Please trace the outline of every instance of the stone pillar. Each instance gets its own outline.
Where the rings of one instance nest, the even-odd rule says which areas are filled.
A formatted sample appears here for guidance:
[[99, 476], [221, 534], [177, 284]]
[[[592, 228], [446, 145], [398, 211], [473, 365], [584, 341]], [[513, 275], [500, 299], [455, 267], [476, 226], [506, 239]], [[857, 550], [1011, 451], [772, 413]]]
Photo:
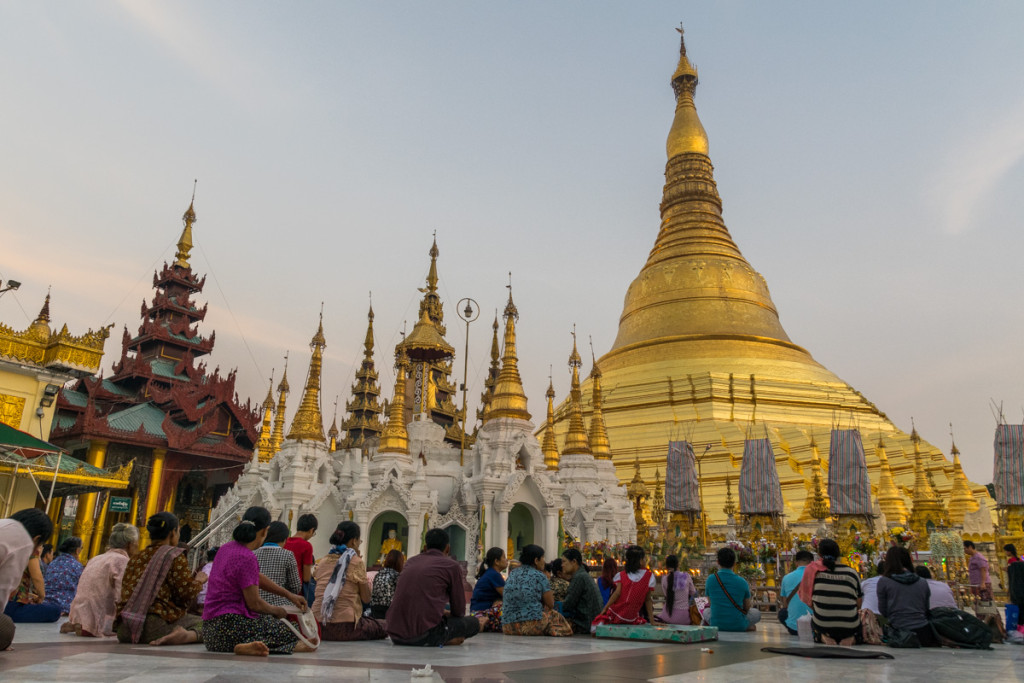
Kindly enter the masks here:
[[421, 537], [423, 533], [423, 515], [415, 512], [407, 512], [406, 515], [409, 523], [408, 546], [406, 554], [407, 558], [419, 554], [422, 544]]
[[146, 521], [158, 511], [158, 500], [161, 488], [161, 482], [167, 450], [162, 448], [157, 448], [153, 450], [151, 469], [146, 501], [145, 514]]
[[[74, 526], [73, 534], [82, 539], [83, 549], [88, 550], [91, 546], [91, 537], [95, 527], [96, 507], [97, 493], [92, 493], [79, 494], [78, 504]], [[104, 464], [108, 442], [104, 440], [92, 440], [86, 456], [86, 462], [91, 465], [102, 468]]]
[[509, 535], [508, 520], [509, 509], [501, 509], [496, 507], [495, 511], [497, 519], [494, 528], [494, 532], [492, 536], [493, 545], [505, 549], [507, 553]]
[[550, 561], [554, 559], [558, 556], [558, 511], [549, 509], [545, 511], [544, 522], [544, 529], [545, 536], [543, 541], [540, 545], [545, 548], [546, 554]]

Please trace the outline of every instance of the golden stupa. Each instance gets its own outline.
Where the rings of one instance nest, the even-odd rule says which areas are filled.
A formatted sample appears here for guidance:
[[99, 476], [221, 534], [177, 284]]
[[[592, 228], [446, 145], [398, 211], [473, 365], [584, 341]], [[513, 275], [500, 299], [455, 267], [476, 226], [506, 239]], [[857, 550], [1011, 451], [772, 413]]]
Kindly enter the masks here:
[[[873, 404], [787, 336], [764, 279], [745, 259], [725, 224], [709, 153], [709, 141], [694, 104], [698, 75], [681, 40], [679, 63], [671, 81], [676, 98], [675, 116], [667, 140], [666, 180], [661, 205], [661, 225], [649, 257], [627, 291], [614, 346], [596, 362], [604, 389], [603, 416], [620, 481], [630, 481], [637, 455], [643, 480], [653, 483], [657, 469], [665, 467], [668, 441], [682, 439], [712, 447], [702, 464], [704, 500], [710, 523], [725, 523], [726, 481], [739, 475], [745, 437], [771, 439], [785, 499], [785, 514], [791, 522], [801, 518], [809, 492], [813, 498], [814, 442], [821, 449], [821, 476], [827, 480], [829, 438], [832, 425], [860, 428], [873, 487], [877, 488], [881, 466], [875, 450], [883, 444], [891, 474], [909, 510], [914, 497], [914, 443]], [[920, 442], [921, 466], [932, 474], [939, 496], [949, 497], [958, 471], [935, 446]], [[570, 416], [568, 402], [555, 411], [558, 446], [562, 448]], [[594, 374], [583, 389], [585, 418], [589, 421], [594, 411], [589, 386]], [[984, 487], [971, 483], [971, 493], [994, 509]]]

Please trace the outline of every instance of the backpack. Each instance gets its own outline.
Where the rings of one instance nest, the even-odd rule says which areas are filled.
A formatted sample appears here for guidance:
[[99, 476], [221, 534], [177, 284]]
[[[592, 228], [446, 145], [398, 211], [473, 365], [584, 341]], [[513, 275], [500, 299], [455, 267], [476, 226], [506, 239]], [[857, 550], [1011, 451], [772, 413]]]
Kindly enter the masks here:
[[977, 618], [961, 610], [945, 607], [930, 610], [930, 625], [943, 646], [957, 648], [991, 650], [992, 632], [988, 625]]

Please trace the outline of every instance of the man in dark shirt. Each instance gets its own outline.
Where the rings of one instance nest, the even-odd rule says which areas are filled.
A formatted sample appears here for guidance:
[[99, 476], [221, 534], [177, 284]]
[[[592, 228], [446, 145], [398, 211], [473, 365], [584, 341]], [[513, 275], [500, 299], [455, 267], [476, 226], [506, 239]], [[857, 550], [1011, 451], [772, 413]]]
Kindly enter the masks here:
[[562, 557], [563, 561], [562, 566], [564, 576], [571, 577], [566, 595], [562, 602], [562, 612], [572, 625], [574, 633], [590, 633], [592, 620], [602, 611], [603, 604], [599, 589], [583, 563], [582, 555], [578, 549], [570, 548], [563, 552]]
[[[464, 616], [466, 605], [462, 571], [458, 563], [449, 557], [450, 539], [446, 530], [434, 528], [425, 533], [425, 551], [410, 558], [400, 574], [395, 593], [386, 620], [388, 634], [395, 645], [430, 646], [457, 645], [478, 633], [486, 619]], [[445, 604], [450, 605], [450, 613], [445, 612]]]

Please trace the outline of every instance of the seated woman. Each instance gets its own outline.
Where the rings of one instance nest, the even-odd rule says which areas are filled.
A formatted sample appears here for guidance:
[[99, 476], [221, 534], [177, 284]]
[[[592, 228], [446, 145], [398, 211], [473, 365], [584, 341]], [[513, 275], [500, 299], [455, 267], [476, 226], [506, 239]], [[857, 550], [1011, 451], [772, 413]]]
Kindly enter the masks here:
[[544, 550], [539, 545], [527, 544], [521, 551], [520, 566], [511, 571], [504, 587], [502, 609], [502, 632], [506, 635], [570, 637], [573, 633], [572, 628], [564, 616], [554, 610], [554, 599], [550, 584], [544, 573]]
[[860, 613], [863, 597], [859, 576], [854, 569], [840, 562], [841, 552], [837, 542], [832, 539], [825, 539], [819, 544], [818, 551], [823, 567], [813, 575], [811, 596], [812, 626], [815, 642], [827, 644], [848, 646], [863, 643], [862, 627]]
[[685, 571], [678, 571], [679, 562], [677, 556], [670, 555], [664, 560], [667, 572], [662, 578], [662, 585], [666, 600], [665, 605], [657, 617], [660, 621], [673, 624], [690, 625], [689, 607], [692, 600], [698, 595], [690, 573]]
[[68, 613], [78, 588], [78, 584], [84, 568], [78, 558], [82, 547], [82, 539], [72, 536], [61, 543], [54, 558], [47, 566], [44, 574], [46, 595], [45, 602], [54, 604], [59, 608], [62, 615]]
[[61, 633], [72, 632], [80, 636], [97, 637], [114, 636], [113, 623], [116, 613], [116, 603], [121, 594], [123, 576], [130, 557], [139, 551], [139, 530], [132, 524], [118, 523], [113, 526], [108, 541], [108, 548], [106, 552], [91, 559], [81, 574], [75, 596], [70, 605], [68, 621], [61, 626]]
[[270, 654], [289, 654], [293, 652], [309, 652], [314, 650], [302, 643], [291, 629], [279, 620], [288, 614], [283, 606], [268, 605], [260, 596], [260, 589], [288, 599], [301, 610], [307, 606], [302, 596], [289, 593], [261, 574], [254, 550], [263, 544], [271, 521], [270, 512], [264, 508], [255, 506], [247, 509], [241, 521], [232, 532], [233, 540], [219, 547], [214, 560], [209, 579], [202, 624], [202, 638], [207, 650], [213, 652], [233, 652], [239, 655], [266, 656]]
[[404, 566], [405, 556], [400, 550], [392, 549], [387, 554], [384, 560], [383, 567], [375, 576], [372, 584], [370, 604], [371, 616], [376, 619], [385, 619], [387, 611], [391, 604], [397, 585], [399, 575]]
[[644, 566], [645, 552], [640, 546], [631, 546], [626, 550], [624, 570], [615, 575], [614, 579], [615, 587], [605, 607], [593, 621], [593, 626], [604, 624], [636, 624], [653, 623], [653, 607], [652, 594], [655, 587], [655, 575]]
[[486, 619], [486, 623], [481, 630], [491, 632], [502, 632], [501, 616], [502, 608], [502, 596], [505, 585], [505, 580], [502, 573], [508, 565], [505, 551], [499, 547], [492, 547], [487, 552], [478, 570], [470, 604], [470, 609], [473, 615], [479, 618]]
[[202, 621], [198, 616], [187, 614], [187, 610], [200, 591], [207, 577], [200, 575], [193, 579], [183, 550], [178, 547], [179, 529], [177, 517], [170, 512], [160, 512], [150, 517], [146, 526], [151, 542], [149, 546], [128, 560], [124, 571], [114, 627], [119, 643], [148, 643], [152, 645], [172, 645], [202, 642]]
[[618, 572], [617, 564], [614, 558], [606, 558], [603, 562], [601, 575], [597, 580], [597, 585], [603, 601], [603, 605], [606, 605], [615, 587], [615, 578]]
[[[40, 562], [41, 543], [33, 547], [28, 563], [21, 575], [21, 580], [16, 589], [11, 593], [3, 613], [15, 623], [49, 623], [58, 621], [62, 612], [56, 603], [45, 601], [46, 596], [45, 581]], [[24, 510], [16, 514], [12, 519], [25, 512]]]
[[359, 552], [361, 541], [361, 529], [354, 521], [341, 521], [330, 538], [331, 548], [328, 555], [316, 564], [313, 574], [316, 585], [313, 613], [321, 627], [321, 639], [332, 641], [352, 641], [384, 639], [387, 635], [384, 622], [372, 617], [363, 617], [363, 604], [370, 601], [371, 593], [366, 574], [365, 563]]
[[888, 621], [890, 626], [902, 630], [916, 633], [922, 647], [942, 647], [930, 625], [927, 617], [930, 589], [927, 581], [918, 576], [913, 570], [913, 561], [909, 551], [904, 547], [893, 546], [886, 553], [884, 563], [884, 571], [877, 588], [879, 611]]
[[[7, 601], [9, 596], [16, 592], [24, 577], [24, 571], [33, 555], [37, 556], [45, 538], [51, 537], [53, 530], [53, 523], [44, 511], [34, 508], [26, 508], [15, 513], [8, 519], [0, 519], [0, 600], [4, 601], [9, 609], [15, 603]], [[8, 649], [15, 636], [16, 628], [13, 621], [5, 609], [5, 613], [0, 614], [0, 652]]]

